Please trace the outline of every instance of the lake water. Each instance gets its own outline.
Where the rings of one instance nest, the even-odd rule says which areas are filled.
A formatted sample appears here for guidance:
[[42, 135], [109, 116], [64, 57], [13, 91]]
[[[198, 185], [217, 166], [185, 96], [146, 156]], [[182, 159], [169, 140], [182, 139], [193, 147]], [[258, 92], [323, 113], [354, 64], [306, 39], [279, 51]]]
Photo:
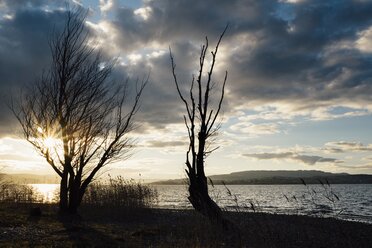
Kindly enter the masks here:
[[[222, 185], [218, 185], [214, 187], [210, 187], [210, 193], [213, 199], [222, 207], [228, 210], [250, 211], [274, 213], [295, 214], [329, 217], [372, 223], [372, 185], [357, 184], [355, 185], [311, 185], [307, 186], [301, 185], [229, 185], [226, 187]], [[158, 208], [172, 208], [176, 209], [191, 208], [191, 206], [187, 199], [187, 187], [183, 185], [156, 185], [159, 197]], [[45, 201], [53, 203], [55, 194], [58, 189], [58, 184], [33, 184], [32, 186], [43, 196]]]
[[59, 188], [59, 184], [29, 184], [36, 192], [38, 194], [38, 198], [44, 202], [46, 203], [50, 203], [55, 202], [58, 198], [57, 199]]

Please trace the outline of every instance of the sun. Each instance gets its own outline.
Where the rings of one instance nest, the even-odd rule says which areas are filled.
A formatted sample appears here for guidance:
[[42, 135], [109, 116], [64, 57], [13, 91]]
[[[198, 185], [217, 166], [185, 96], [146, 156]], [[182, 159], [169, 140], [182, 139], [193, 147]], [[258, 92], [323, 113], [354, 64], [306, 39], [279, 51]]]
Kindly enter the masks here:
[[44, 131], [41, 127], [37, 127], [37, 132], [40, 134], [39, 141], [40, 142], [50, 151], [54, 151], [55, 150], [60, 146], [61, 142], [60, 140], [49, 134], [51, 132]]
[[49, 150], [53, 150], [54, 149], [58, 146], [59, 140], [56, 139], [52, 137], [46, 137], [44, 140], [44, 144]]

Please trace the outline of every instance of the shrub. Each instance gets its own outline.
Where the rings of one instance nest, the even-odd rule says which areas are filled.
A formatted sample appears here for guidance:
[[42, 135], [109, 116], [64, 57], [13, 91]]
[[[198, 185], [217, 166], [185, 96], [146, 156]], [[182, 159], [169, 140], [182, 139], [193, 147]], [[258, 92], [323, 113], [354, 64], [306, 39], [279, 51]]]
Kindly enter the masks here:
[[149, 186], [136, 182], [132, 179], [130, 180], [126, 180], [120, 176], [114, 178], [109, 177], [108, 183], [96, 182], [89, 186], [83, 198], [82, 205], [89, 206], [111, 208], [143, 208], [152, 207], [157, 201], [158, 194], [157, 191]]
[[1, 185], [0, 186], [0, 202], [13, 203], [34, 203], [38, 201], [40, 197], [37, 194], [33, 188], [27, 185], [11, 184], [3, 184]]

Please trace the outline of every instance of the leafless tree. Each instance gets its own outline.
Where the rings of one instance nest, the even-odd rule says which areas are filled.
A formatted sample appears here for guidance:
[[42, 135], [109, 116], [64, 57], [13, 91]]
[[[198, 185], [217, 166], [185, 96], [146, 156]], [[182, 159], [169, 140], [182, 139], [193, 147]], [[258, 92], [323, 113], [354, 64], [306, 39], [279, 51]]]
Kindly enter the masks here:
[[128, 79], [123, 85], [115, 84], [110, 78], [115, 61], [104, 62], [100, 53], [90, 41], [91, 37], [84, 24], [87, 14], [85, 10], [68, 10], [66, 14], [66, 20], [63, 31], [53, 36], [49, 42], [52, 56], [51, 66], [48, 72], [43, 74], [40, 80], [17, 100], [13, 101], [11, 108], [22, 128], [25, 137], [47, 161], [61, 179], [60, 184], [60, 211], [66, 213], [76, 213], [87, 187], [98, 174], [101, 169], [114, 161], [127, 158], [133, 146], [132, 140], [127, 134], [133, 129], [134, 117], [138, 110], [142, 92], [148, 81], [148, 78], [136, 83], [136, 92], [133, 102], [128, 105]]
[[208, 39], [206, 36], [206, 43], [202, 46], [199, 61], [199, 71], [197, 77], [193, 76], [191, 82], [190, 89], [187, 98], [181, 91], [181, 87], [175, 72], [176, 66], [171, 50], [170, 55], [172, 68], [172, 72], [177, 91], [186, 108], [186, 113], [184, 116], [184, 121], [188, 132], [189, 142], [189, 147], [186, 156], [186, 171], [189, 182], [189, 195], [188, 199], [195, 209], [202, 214], [207, 217], [213, 222], [223, 223], [224, 219], [222, 217], [222, 211], [209, 195], [208, 190], [208, 184], [204, 169], [205, 165], [205, 158], [216, 149], [210, 146], [211, 139], [219, 129], [220, 125], [216, 122], [219, 115], [224, 97], [225, 86], [228, 74], [226, 70], [222, 84], [221, 93], [217, 102], [216, 106], [211, 106], [211, 92], [214, 86], [213, 75], [218, 49], [221, 41], [227, 29], [227, 26], [219, 38], [216, 47], [211, 53], [212, 57], [210, 67], [205, 76], [203, 75], [205, 68], [207, 49], [208, 51]]

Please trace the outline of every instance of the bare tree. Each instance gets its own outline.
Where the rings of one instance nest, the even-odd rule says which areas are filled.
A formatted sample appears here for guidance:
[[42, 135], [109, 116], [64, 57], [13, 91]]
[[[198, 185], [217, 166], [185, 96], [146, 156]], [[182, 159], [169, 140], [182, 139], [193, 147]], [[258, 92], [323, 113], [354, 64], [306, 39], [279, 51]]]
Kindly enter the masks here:
[[149, 78], [145, 78], [140, 84], [137, 79], [134, 101], [128, 106], [128, 79], [123, 85], [115, 84], [110, 78], [115, 61], [104, 62], [100, 53], [91, 45], [89, 33], [84, 25], [87, 13], [83, 10], [68, 10], [66, 14], [66, 20], [64, 28], [61, 33], [54, 35], [49, 43], [52, 56], [51, 66], [48, 72], [43, 74], [33, 87], [23, 94], [20, 99], [11, 105], [12, 110], [21, 125], [25, 137], [47, 161], [61, 179], [60, 184], [60, 201], [59, 206], [61, 212], [76, 213], [87, 187], [97, 175], [100, 170], [108, 164], [119, 159], [126, 159], [133, 146], [128, 134], [133, 128], [133, 118], [138, 110], [141, 95]]
[[203, 75], [206, 59], [206, 55], [208, 48], [208, 39], [206, 36], [206, 42], [201, 48], [199, 63], [199, 71], [197, 77], [193, 76], [187, 100], [181, 90], [180, 84], [178, 81], [175, 70], [176, 66], [171, 50], [170, 55], [172, 67], [172, 72], [177, 91], [186, 108], [186, 115], [184, 115], [184, 121], [188, 132], [189, 142], [189, 147], [186, 156], [186, 171], [189, 182], [189, 201], [197, 211], [206, 216], [213, 222], [223, 223], [222, 212], [218, 205], [210, 197], [208, 191], [208, 184], [204, 169], [205, 165], [205, 158], [216, 149], [210, 147], [211, 138], [219, 129], [220, 125], [216, 122], [219, 115], [224, 97], [224, 93], [227, 76], [227, 70], [223, 79], [221, 93], [217, 102], [216, 106], [211, 106], [211, 92], [215, 83], [212, 78], [214, 70], [218, 49], [221, 41], [227, 29], [227, 26], [220, 36], [214, 51], [211, 52], [212, 57], [210, 66], [205, 78]]

